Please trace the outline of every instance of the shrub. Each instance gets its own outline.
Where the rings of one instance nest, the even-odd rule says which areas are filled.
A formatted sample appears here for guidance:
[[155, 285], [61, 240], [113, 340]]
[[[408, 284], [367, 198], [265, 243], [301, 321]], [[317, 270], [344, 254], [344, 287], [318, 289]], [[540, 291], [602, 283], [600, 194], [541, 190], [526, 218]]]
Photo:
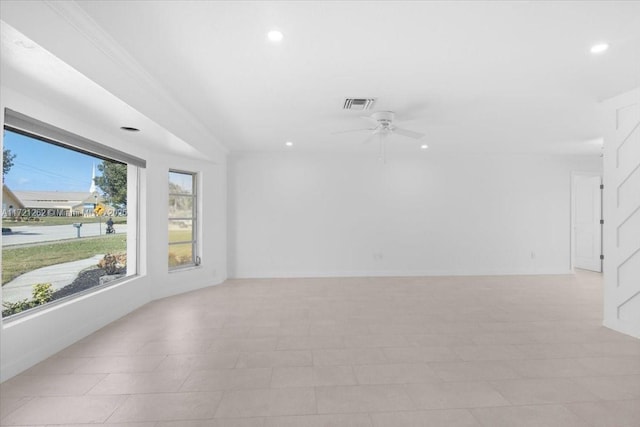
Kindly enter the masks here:
[[32, 297], [32, 301], [39, 305], [44, 304], [52, 300], [52, 298], [54, 291], [53, 286], [49, 283], [40, 283], [33, 286]]
[[3, 302], [2, 305], [3, 306], [2, 315], [4, 317], [19, 313], [26, 310], [33, 308], [51, 301], [53, 296], [54, 290], [51, 283], [40, 283], [33, 286], [32, 295], [32, 300], [25, 299], [11, 303], [9, 302]]
[[103, 259], [99, 261], [98, 266], [99, 268], [104, 269], [107, 275], [112, 275], [117, 273], [121, 269], [126, 267], [126, 254], [106, 254]]
[[9, 302], [3, 302], [2, 304], [3, 308], [2, 315], [4, 317], [19, 313], [23, 311], [33, 307], [32, 303], [28, 299], [24, 299], [13, 303]]

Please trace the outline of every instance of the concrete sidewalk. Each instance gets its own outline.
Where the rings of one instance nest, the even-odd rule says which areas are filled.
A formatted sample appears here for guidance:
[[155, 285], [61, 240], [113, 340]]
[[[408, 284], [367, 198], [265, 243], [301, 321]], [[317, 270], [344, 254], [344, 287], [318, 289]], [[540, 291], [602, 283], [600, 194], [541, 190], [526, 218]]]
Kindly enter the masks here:
[[2, 301], [11, 303], [26, 299], [31, 299], [32, 295], [33, 286], [40, 283], [51, 283], [55, 291], [72, 283], [81, 271], [91, 267], [96, 267], [98, 263], [105, 255], [99, 254], [87, 259], [40, 268], [26, 273], [19, 276], [2, 287]]

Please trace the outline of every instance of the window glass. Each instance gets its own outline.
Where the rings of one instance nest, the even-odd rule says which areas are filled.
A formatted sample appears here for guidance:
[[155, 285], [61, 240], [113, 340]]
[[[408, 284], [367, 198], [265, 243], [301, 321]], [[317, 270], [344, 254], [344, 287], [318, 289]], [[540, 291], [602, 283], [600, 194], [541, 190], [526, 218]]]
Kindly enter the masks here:
[[[136, 273], [135, 256], [126, 257], [128, 248], [128, 234], [135, 231], [136, 226], [126, 214], [136, 198], [128, 194], [129, 178], [137, 167], [102, 155], [81, 150], [83, 141], [52, 140], [41, 133], [37, 136], [29, 133], [28, 125], [20, 129], [5, 126], [3, 142], [2, 277], [2, 317], [11, 316], [109, 285]], [[98, 143], [93, 142], [92, 151], [101, 147]]]
[[196, 215], [197, 209], [196, 174], [187, 172], [169, 171], [169, 200], [168, 237], [169, 245], [168, 260], [169, 268], [172, 269], [199, 264], [196, 251], [197, 245], [197, 220]]

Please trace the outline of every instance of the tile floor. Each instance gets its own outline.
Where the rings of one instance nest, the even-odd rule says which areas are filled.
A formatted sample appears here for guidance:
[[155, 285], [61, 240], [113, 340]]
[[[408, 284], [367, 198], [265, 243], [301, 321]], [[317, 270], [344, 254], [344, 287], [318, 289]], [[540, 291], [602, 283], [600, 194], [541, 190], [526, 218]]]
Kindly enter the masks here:
[[1, 385], [1, 426], [87, 426], [104, 425], [126, 427], [266, 427], [543, 426], [640, 426], [640, 341], [601, 327], [601, 276], [581, 271], [577, 276], [550, 276], [230, 280], [222, 285], [150, 303]]

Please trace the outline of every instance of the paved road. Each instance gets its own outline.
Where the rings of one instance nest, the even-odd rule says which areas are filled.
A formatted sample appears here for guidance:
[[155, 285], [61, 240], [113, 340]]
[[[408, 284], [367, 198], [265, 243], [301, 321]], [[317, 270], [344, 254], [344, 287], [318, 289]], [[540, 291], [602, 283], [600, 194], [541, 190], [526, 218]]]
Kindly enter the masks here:
[[[69, 239], [73, 239], [77, 237], [77, 229], [70, 225], [44, 226], [31, 225], [19, 226], [11, 226], [12, 234], [7, 234], [2, 236], [2, 246], [6, 246], [31, 243]], [[106, 228], [106, 224], [92, 223], [84, 223], [80, 230], [81, 237], [86, 237], [104, 235]], [[113, 226], [118, 234], [126, 233], [127, 228], [127, 224], [117, 224]]]

